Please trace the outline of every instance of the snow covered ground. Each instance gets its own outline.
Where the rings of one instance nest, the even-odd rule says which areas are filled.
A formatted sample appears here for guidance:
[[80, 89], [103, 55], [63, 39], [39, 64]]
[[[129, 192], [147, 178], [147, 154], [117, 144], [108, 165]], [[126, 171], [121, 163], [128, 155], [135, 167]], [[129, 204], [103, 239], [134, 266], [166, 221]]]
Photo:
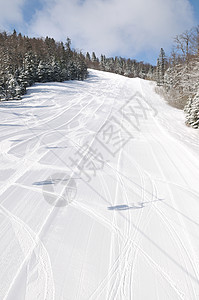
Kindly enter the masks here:
[[83, 82], [37, 84], [29, 89], [28, 93], [22, 101], [0, 102], [0, 291], [0, 299], [17, 300], [53, 299], [60, 300], [112, 300], [199, 299], [199, 131], [185, 127], [182, 112], [167, 105], [154, 91], [154, 83], [138, 79], [129, 79], [118, 75], [90, 70], [90, 77]]

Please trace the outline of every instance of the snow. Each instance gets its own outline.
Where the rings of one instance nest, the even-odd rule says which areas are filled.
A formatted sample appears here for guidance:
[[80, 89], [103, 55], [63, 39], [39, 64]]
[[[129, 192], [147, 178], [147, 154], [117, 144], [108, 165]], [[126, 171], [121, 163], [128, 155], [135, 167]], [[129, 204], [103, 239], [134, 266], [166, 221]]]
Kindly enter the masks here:
[[0, 102], [0, 151], [1, 155], [0, 192], [0, 299], [30, 300], [35, 299], [79, 300], [154, 299], [199, 299], [199, 185], [199, 132], [185, 126], [183, 112], [171, 107], [154, 92], [155, 84], [141, 79], [130, 79], [118, 75], [91, 70], [89, 78], [85, 82], [72, 81], [64, 83], [35, 84], [21, 101]]

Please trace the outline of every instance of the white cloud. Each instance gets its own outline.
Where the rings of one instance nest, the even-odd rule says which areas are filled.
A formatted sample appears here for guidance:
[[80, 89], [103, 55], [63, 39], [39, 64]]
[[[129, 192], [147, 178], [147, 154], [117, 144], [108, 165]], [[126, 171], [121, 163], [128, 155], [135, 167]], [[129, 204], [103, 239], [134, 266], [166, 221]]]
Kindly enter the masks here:
[[23, 21], [23, 14], [22, 12], [23, 6], [26, 0], [0, 0], [0, 28], [1, 30], [5, 30], [9, 29], [10, 25], [12, 25], [20, 23]]
[[29, 28], [29, 33], [44, 36], [48, 35], [60, 40], [64, 40], [68, 35], [72, 40], [73, 44], [80, 49], [90, 51], [94, 50], [98, 54], [103, 53], [107, 55], [112, 55], [117, 53], [120, 55], [132, 57], [143, 51], [151, 51], [159, 49], [161, 47], [168, 47], [172, 41], [172, 37], [186, 29], [194, 25], [194, 20], [192, 8], [188, 0], [44, 0], [44, 9], [36, 14]]

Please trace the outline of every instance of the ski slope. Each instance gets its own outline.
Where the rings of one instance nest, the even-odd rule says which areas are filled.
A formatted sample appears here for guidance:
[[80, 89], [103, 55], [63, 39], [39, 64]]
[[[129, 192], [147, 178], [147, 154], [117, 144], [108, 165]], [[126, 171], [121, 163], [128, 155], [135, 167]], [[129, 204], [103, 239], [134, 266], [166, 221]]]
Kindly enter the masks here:
[[141, 79], [131, 79], [113, 74], [90, 70], [89, 78], [83, 82], [72, 81], [64, 83], [37, 84], [30, 88], [27, 95], [20, 101], [9, 101], [0, 103], [0, 273], [0, 299], [17, 300], [110, 300], [199, 299], [199, 131], [188, 128], [184, 125], [183, 112], [169, 106], [154, 92], [155, 84]]

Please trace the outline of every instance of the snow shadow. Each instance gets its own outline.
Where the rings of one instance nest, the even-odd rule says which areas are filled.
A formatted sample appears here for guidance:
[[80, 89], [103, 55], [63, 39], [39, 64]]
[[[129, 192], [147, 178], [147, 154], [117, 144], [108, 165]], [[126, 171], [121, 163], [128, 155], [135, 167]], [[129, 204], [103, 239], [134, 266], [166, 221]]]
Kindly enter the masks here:
[[136, 205], [133, 203], [129, 205], [125, 204], [113, 206], [108, 207], [108, 210], [116, 210], [120, 211], [123, 210], [138, 209], [144, 208], [146, 205], [152, 203], [152, 202], [163, 201], [163, 199], [159, 199], [155, 200], [146, 202], [137, 202]]
[[23, 116], [31, 117], [29, 116], [34, 117], [38, 117], [38, 115], [34, 114], [29, 115], [31, 114], [29, 113], [18, 113], [12, 112], [13, 115], [19, 117], [25, 117]]
[[68, 148], [68, 146], [47, 146], [46, 149], [64, 149]]
[[54, 105], [35, 105], [37, 106], [30, 105], [26, 105], [20, 104], [22, 105], [11, 103], [6, 102], [8, 103], [1, 105], [3, 104], [0, 104], [0, 108], [5, 108], [9, 109], [13, 108], [18, 109], [29, 109], [44, 108], [54, 107]]
[[40, 186], [49, 185], [53, 185], [58, 183], [59, 182], [66, 182], [70, 179], [66, 178], [68, 179], [55, 178], [57, 179], [43, 180], [45, 181], [34, 182], [33, 185]]
[[[68, 94], [72, 94], [76, 93], [76, 86], [71, 85], [72, 82], [71, 81], [69, 86], [68, 82], [69, 84], [69, 81], [67, 81], [59, 84], [49, 82], [47, 86], [45, 83], [43, 83], [41, 84], [37, 86], [37, 85], [32, 86], [35, 88], [30, 88], [27, 90], [27, 94], [24, 95], [22, 99], [31, 98], [36, 94], [40, 93], [49, 95], [49, 99], [52, 98], [52, 93], [57, 93], [58, 91], [63, 93], [64, 92]], [[64, 84], [67, 83], [67, 85]], [[45, 90], [46, 89], [48, 90]]]
[[93, 74], [89, 72], [88, 71], [88, 75], [87, 79], [94, 79], [94, 80], [98, 79], [99, 81], [99, 76], [95, 75], [97, 74]]
[[51, 180], [43, 180], [45, 181], [35, 182], [34, 181], [33, 185], [40, 186], [53, 184], [55, 183]]
[[108, 207], [108, 210], [120, 210], [118, 211], [123, 210], [138, 209], [140, 209], [144, 207], [144, 203], [138, 203], [138, 205], [134, 205], [134, 204], [130, 206], [128, 205], [119, 205]]
[[[86, 80], [83, 82], [87, 84], [96, 82], [99, 83], [99, 78], [101, 81], [100, 77], [94, 74], [91, 74], [89, 71], [88, 75], [87, 80]], [[110, 79], [106, 78], [103, 78], [103, 81], [107, 81]]]
[[5, 126], [18, 127], [22, 127], [25, 125], [17, 124], [0, 124], [0, 126]]

